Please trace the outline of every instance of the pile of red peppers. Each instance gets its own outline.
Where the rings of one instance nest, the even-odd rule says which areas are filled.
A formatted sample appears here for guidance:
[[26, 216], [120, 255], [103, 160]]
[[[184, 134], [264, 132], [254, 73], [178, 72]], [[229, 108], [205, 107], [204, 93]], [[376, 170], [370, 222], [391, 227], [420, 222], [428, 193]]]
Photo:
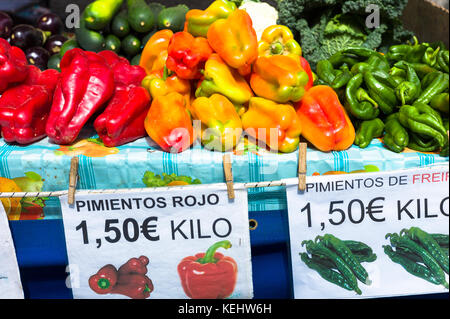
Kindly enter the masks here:
[[140, 85], [147, 73], [141, 66], [132, 66], [128, 60], [111, 51], [104, 51], [97, 53], [86, 51], [76, 48], [69, 51], [65, 54], [60, 64], [61, 73], [52, 69], [42, 72], [34, 66], [28, 65], [23, 51], [0, 38], [0, 126], [5, 141], [23, 144], [30, 144], [48, 136], [54, 143], [62, 145], [74, 143], [86, 123], [93, 121], [94, 127], [105, 146], [112, 147], [122, 145], [145, 136], [144, 120], [150, 107], [151, 97], [147, 90]]
[[154, 289], [154, 287], [151, 279], [147, 276], [149, 260], [146, 256], [141, 256], [138, 258], [132, 258], [130, 259], [118, 269], [114, 266], [110, 264], [104, 266], [95, 274], [90, 277], [89, 282], [89, 286], [96, 294], [118, 294], [126, 296], [133, 299], [145, 299], [149, 298]]

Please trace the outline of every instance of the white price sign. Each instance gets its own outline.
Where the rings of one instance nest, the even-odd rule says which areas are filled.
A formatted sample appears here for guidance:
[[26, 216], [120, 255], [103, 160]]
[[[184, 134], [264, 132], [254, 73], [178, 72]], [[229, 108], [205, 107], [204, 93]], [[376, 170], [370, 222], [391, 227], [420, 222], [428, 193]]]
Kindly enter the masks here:
[[251, 264], [251, 255], [249, 234], [247, 193], [245, 189], [236, 185], [234, 200], [229, 200], [225, 185], [201, 185], [193, 187], [173, 187], [169, 189], [150, 189], [144, 192], [107, 194], [87, 194], [77, 193], [74, 205], [68, 205], [67, 196], [60, 198], [70, 267], [70, 279], [74, 298], [130, 298], [134, 299], [233, 298], [253, 298]]
[[24, 297], [15, 250], [5, 210], [0, 200], [0, 299], [23, 299]]
[[448, 292], [449, 242], [449, 171], [448, 166], [389, 172], [319, 176], [308, 177], [305, 192], [298, 192], [297, 180], [287, 180], [287, 191], [292, 269], [295, 298], [301, 299], [316, 298], [364, 298]]

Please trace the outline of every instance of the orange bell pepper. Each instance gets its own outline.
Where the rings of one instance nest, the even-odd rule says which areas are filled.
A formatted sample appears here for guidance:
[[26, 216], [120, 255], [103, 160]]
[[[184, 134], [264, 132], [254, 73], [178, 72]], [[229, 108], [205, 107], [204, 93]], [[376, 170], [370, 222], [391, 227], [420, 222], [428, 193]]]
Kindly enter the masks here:
[[262, 97], [281, 103], [285, 103], [290, 101], [297, 102], [303, 97], [310, 79], [306, 71], [301, 66], [300, 59], [293, 59], [292, 57], [279, 55], [267, 56], [263, 56], [259, 57], [254, 65], [253, 72], [250, 79], [250, 84], [256, 95]]
[[191, 84], [189, 80], [181, 79], [175, 73], [170, 74], [166, 67], [162, 69], [157, 71], [154, 71], [148, 75], [144, 78], [141, 85], [148, 90], [152, 98], [154, 99], [158, 96], [165, 96], [172, 92], [176, 92], [181, 94], [185, 99], [187, 107], [190, 105], [191, 95]]
[[201, 69], [203, 69], [206, 61], [213, 52], [206, 38], [200, 37], [196, 37], [196, 38], [187, 32], [176, 32], [170, 41], [168, 49], [168, 55], [166, 65], [168, 69], [175, 72], [180, 78], [189, 80], [196, 79], [200, 79], [202, 76]]
[[235, 106], [225, 96], [218, 94], [214, 94], [210, 97], [200, 97], [194, 100], [191, 107], [194, 119], [200, 120], [202, 124], [202, 144], [208, 149], [222, 151], [227, 151], [234, 148], [235, 145], [239, 142], [242, 131], [242, 124], [241, 119], [236, 110]]
[[180, 94], [176, 92], [172, 92], [164, 96], [157, 96], [153, 101], [144, 122], [145, 129], [152, 140], [160, 146], [165, 151], [179, 153], [189, 148], [195, 139], [191, 118], [186, 108], [185, 98]]
[[251, 69], [252, 65], [256, 60], [258, 56], [258, 44], [256, 32], [253, 27], [251, 18], [245, 10], [234, 10], [226, 19], [220, 19], [214, 22], [210, 27], [207, 33], [207, 38], [210, 45], [229, 66], [238, 70], [241, 75], [245, 76], [251, 73]]
[[242, 119], [243, 127], [247, 134], [256, 139], [263, 142], [273, 150], [277, 150], [284, 153], [292, 152], [296, 150], [299, 144], [302, 127], [301, 122], [294, 108], [291, 104], [281, 104], [259, 97], [254, 97], [250, 99], [249, 108], [247, 112], [243, 114]]
[[335, 91], [328, 86], [319, 85], [321, 86], [315, 86], [308, 90], [298, 105], [297, 113], [303, 126], [303, 130], [302, 135], [318, 149], [324, 152], [346, 150], [353, 144], [355, 137], [355, 130], [353, 125], [339, 99]]
[[144, 68], [147, 74], [149, 74], [154, 71], [157, 71], [161, 69], [165, 66], [168, 54], [168, 49], [170, 41], [174, 33], [169, 29], [165, 29], [157, 32], [149, 39], [144, 48], [142, 52], [140, 60], [139, 65]]
[[186, 14], [185, 19], [185, 30], [195, 36], [199, 36], [206, 37], [209, 28], [212, 23], [219, 19], [223, 18], [227, 18], [231, 12], [237, 9], [236, 5], [233, 1], [221, 0], [216, 0], [211, 3], [208, 8], [204, 10], [194, 9], [189, 10]]

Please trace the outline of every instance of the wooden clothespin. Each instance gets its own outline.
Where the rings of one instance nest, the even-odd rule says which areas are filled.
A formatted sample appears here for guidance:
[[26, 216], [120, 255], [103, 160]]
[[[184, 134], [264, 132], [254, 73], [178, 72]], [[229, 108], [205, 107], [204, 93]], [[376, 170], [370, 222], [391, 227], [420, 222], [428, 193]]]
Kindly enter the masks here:
[[68, 203], [69, 205], [73, 205], [75, 200], [75, 193], [77, 184], [78, 176], [78, 170], [79, 158], [77, 157], [72, 157], [71, 161], [69, 179], [68, 199]]
[[230, 199], [234, 199], [235, 197], [233, 181], [232, 167], [231, 158], [229, 154], [225, 154], [223, 157], [223, 162], [225, 177], [226, 182], [227, 186], [228, 198]]
[[300, 143], [299, 146], [298, 167], [298, 190], [303, 192], [306, 188], [306, 176], [307, 156], [307, 144], [305, 143]]

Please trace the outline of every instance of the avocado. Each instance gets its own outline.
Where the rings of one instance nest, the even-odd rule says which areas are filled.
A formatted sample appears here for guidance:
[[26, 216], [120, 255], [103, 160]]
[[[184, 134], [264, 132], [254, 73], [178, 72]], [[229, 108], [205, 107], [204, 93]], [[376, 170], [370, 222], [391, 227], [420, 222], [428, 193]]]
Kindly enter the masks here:
[[128, 22], [128, 16], [127, 12], [124, 10], [120, 12], [113, 18], [111, 25], [111, 32], [116, 36], [120, 38], [124, 38], [126, 36], [130, 33], [130, 26]]
[[158, 31], [154, 30], [150, 32], [142, 38], [141, 43], [141, 50], [145, 48], [145, 46], [150, 38]]
[[157, 18], [157, 28], [161, 30], [164, 29], [169, 29], [174, 32], [178, 32], [184, 30], [185, 18], [186, 14], [190, 8], [183, 4], [171, 7], [161, 10]]
[[101, 33], [87, 29], [84, 23], [83, 18], [80, 22], [80, 27], [75, 29], [76, 38], [78, 43], [81, 48], [87, 51], [99, 52], [105, 49], [106, 45], [105, 38]]
[[141, 54], [137, 54], [137, 55], [133, 57], [130, 61], [130, 64], [133, 65], [139, 65], [141, 56]]
[[47, 65], [48, 69], [54, 69], [59, 71], [60, 73], [60, 66], [61, 56], [58, 54], [53, 54], [49, 59]]
[[59, 56], [62, 58], [66, 52], [74, 48], [78, 48], [79, 46], [76, 40], [77, 39], [70, 39], [65, 42], [64, 43], [61, 47], [61, 49], [59, 53]]
[[150, 2], [148, 4], [152, 11], [155, 18], [159, 15], [160, 11], [166, 8], [163, 4], [156, 2]]
[[155, 18], [151, 9], [144, 0], [127, 0], [128, 8], [128, 21], [132, 29], [137, 32], [142, 33], [146, 33], [152, 30], [155, 24]]
[[105, 41], [106, 45], [106, 50], [110, 50], [115, 52], [118, 53], [120, 52], [121, 44], [121, 43], [120, 39], [116, 36], [112, 34], [110, 34], [106, 37]]
[[121, 43], [121, 48], [123, 53], [127, 55], [128, 57], [132, 57], [136, 55], [140, 52], [141, 48], [141, 42], [139, 38], [132, 34], [130, 34], [124, 38]]

